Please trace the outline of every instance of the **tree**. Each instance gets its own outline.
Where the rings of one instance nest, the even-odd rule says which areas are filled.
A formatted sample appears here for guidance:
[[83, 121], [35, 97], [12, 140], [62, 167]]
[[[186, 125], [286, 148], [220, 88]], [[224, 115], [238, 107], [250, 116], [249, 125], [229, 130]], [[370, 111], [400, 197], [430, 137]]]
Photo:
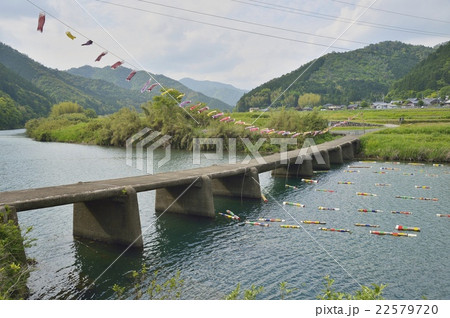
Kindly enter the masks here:
[[51, 115], [52, 117], [56, 117], [64, 114], [77, 113], [83, 113], [84, 111], [83, 107], [76, 103], [72, 102], [62, 102], [54, 105], [51, 110]]
[[300, 106], [302, 108], [307, 106], [312, 107], [320, 105], [321, 100], [321, 96], [319, 94], [309, 93], [305, 93], [298, 98], [298, 106]]
[[364, 108], [368, 107], [369, 105], [369, 103], [365, 100], [361, 102], [361, 107]]

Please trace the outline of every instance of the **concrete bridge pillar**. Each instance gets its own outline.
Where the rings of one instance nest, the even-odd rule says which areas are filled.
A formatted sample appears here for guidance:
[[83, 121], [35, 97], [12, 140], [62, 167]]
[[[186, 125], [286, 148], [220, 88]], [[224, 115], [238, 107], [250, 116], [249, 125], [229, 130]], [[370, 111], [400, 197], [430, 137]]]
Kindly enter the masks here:
[[155, 209], [156, 212], [167, 212], [184, 214], [201, 216], [214, 218], [215, 216], [213, 196], [212, 185], [212, 180], [207, 176], [201, 176], [194, 184], [189, 187], [187, 184], [158, 189], [156, 190]]
[[353, 152], [355, 155], [359, 153], [361, 149], [361, 141], [358, 139], [356, 139], [352, 141], [353, 151]]
[[329, 154], [327, 150], [320, 150], [320, 152], [312, 153], [312, 164], [313, 170], [330, 170], [331, 166], [330, 165], [330, 159]]
[[76, 203], [74, 203], [73, 216], [73, 235], [77, 237], [101, 241], [109, 243], [125, 245], [131, 245], [134, 247], [142, 247], [143, 243], [136, 190], [131, 187], [125, 187], [123, 191], [122, 195], [109, 198]]
[[333, 148], [328, 151], [329, 156], [330, 164], [342, 164], [344, 163], [343, 159], [343, 155], [342, 150], [340, 146], [336, 146], [338, 147]]
[[0, 223], [9, 223], [7, 222], [11, 220], [15, 223], [14, 224], [18, 226], [18, 219], [16, 210], [14, 206], [0, 206]]
[[310, 158], [305, 157], [307, 156], [303, 156], [302, 159], [303, 160], [301, 164], [292, 163], [287, 166], [282, 166], [272, 170], [272, 176], [280, 176], [303, 177], [309, 177], [313, 176], [313, 160]]
[[261, 199], [261, 191], [259, 181], [259, 177], [258, 170], [254, 167], [250, 167], [252, 168], [246, 170], [245, 174], [241, 175], [237, 175], [220, 178], [216, 178], [212, 180], [212, 187], [214, 195], [233, 197], [245, 198], [254, 199]]
[[342, 145], [341, 145], [343, 160], [346, 161], [350, 161], [354, 159], [354, 153], [353, 144], [350, 142], [349, 142]]

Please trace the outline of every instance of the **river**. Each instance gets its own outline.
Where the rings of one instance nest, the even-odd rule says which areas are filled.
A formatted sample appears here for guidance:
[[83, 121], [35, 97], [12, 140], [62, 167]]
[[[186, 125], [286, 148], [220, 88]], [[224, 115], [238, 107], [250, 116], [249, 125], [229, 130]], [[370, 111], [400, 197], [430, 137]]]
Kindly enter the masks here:
[[[179, 270], [184, 283], [181, 299], [221, 299], [240, 283], [243, 290], [253, 285], [265, 287], [257, 299], [280, 299], [280, 282], [288, 281], [288, 288], [295, 288], [289, 299], [315, 299], [321, 292], [327, 275], [335, 279], [334, 288], [340, 291], [353, 292], [362, 285], [387, 284], [383, 295], [388, 299], [450, 299], [450, 245], [450, 218], [437, 218], [436, 213], [449, 214], [450, 200], [449, 190], [450, 170], [448, 166], [436, 167], [429, 164], [418, 166], [403, 164], [354, 162], [333, 167], [329, 172], [319, 173], [314, 177], [320, 183], [306, 184], [297, 179], [275, 178], [268, 173], [260, 174], [261, 185], [269, 203], [226, 198], [215, 198], [216, 211], [232, 210], [244, 220], [256, 220], [260, 217], [283, 218], [286, 224], [295, 224], [301, 220], [319, 220], [327, 223], [323, 227], [350, 229], [352, 233], [329, 232], [318, 230], [319, 225], [302, 224], [300, 229], [281, 228], [278, 223], [271, 223], [269, 227], [245, 225], [219, 216], [215, 219], [171, 214], [156, 214], [154, 210], [154, 191], [138, 194], [144, 245], [143, 251], [129, 251], [120, 256], [124, 248], [83, 240], [75, 240], [72, 235], [72, 206], [63, 206], [18, 213], [21, 230], [33, 226], [29, 237], [36, 239], [33, 246], [26, 250], [28, 257], [36, 259], [37, 264], [29, 279], [31, 299], [113, 299], [112, 285], [131, 286], [130, 272], [145, 265], [150, 271], [159, 270], [159, 279], [163, 280], [171, 277]], [[26, 137], [23, 130], [0, 131], [0, 191], [15, 190], [121, 177], [141, 175], [141, 171], [126, 165], [126, 149], [73, 144], [36, 142]], [[373, 230], [394, 231], [396, 225], [421, 227], [416, 237], [373, 236], [366, 227], [355, 227], [354, 223], [368, 223], [381, 225]], [[191, 152], [173, 151], [171, 160], [158, 171], [178, 170], [193, 167]], [[437, 198], [438, 201], [411, 200], [395, 198], [396, 195]], [[279, 205], [283, 200], [306, 204], [305, 208]], [[360, 213], [358, 208], [377, 209], [384, 211], [379, 213]], [[338, 211], [320, 211], [317, 206], [338, 207]], [[391, 214], [392, 210], [411, 211], [411, 215]], [[374, 193], [378, 196], [356, 196], [357, 191]], [[202, 166], [217, 163], [202, 158]], [[298, 190], [284, 188], [286, 184], [298, 186]], [[133, 289], [127, 289], [125, 296], [133, 297]], [[371, 168], [348, 168], [347, 165], [367, 166]], [[350, 181], [355, 184], [338, 184], [338, 181]], [[330, 189], [337, 192], [323, 192], [316, 189]], [[387, 183], [391, 186], [378, 186], [374, 183]], [[349, 169], [359, 170], [353, 174], [345, 171]], [[383, 170], [379, 168], [393, 168], [398, 170]], [[429, 190], [416, 186], [430, 186]]]

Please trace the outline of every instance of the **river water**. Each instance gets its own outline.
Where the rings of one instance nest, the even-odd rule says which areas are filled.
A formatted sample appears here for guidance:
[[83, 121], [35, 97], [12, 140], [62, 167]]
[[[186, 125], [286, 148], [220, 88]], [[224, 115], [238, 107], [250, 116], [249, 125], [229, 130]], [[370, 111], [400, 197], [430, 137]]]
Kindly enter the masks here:
[[[131, 286], [130, 272], [146, 265], [150, 271], [159, 270], [160, 281], [171, 277], [179, 270], [184, 281], [182, 299], [221, 299], [240, 283], [243, 290], [253, 285], [265, 287], [258, 299], [280, 299], [280, 282], [288, 281], [288, 288], [296, 288], [288, 297], [292, 299], [314, 299], [323, 290], [324, 276], [328, 275], [335, 280], [334, 287], [338, 291], [354, 292], [360, 285], [387, 284], [384, 295], [387, 299], [450, 299], [450, 218], [437, 218], [436, 213], [450, 214], [450, 199], [449, 192], [450, 168], [402, 164], [353, 162], [334, 167], [329, 172], [319, 173], [314, 177], [320, 183], [306, 184], [297, 179], [275, 178], [268, 173], [260, 174], [261, 189], [268, 199], [268, 203], [225, 198], [215, 198], [216, 211], [232, 210], [244, 220], [256, 220], [260, 217], [281, 218], [286, 220], [283, 224], [294, 224], [302, 220], [322, 220], [326, 225], [303, 225], [300, 229], [281, 228], [278, 223], [271, 223], [269, 227], [245, 225], [219, 216], [215, 219], [169, 214], [156, 214], [154, 210], [154, 191], [138, 194], [144, 249], [140, 251], [129, 251], [120, 256], [124, 248], [83, 240], [74, 240], [72, 233], [72, 206], [63, 206], [18, 213], [21, 228], [33, 227], [30, 237], [36, 239], [34, 246], [26, 250], [28, 256], [36, 260], [37, 264], [29, 279], [32, 299], [113, 299], [112, 285]], [[0, 191], [4, 191], [67, 184], [76, 182], [141, 175], [141, 171], [126, 165], [125, 149], [60, 143], [39, 143], [25, 137], [23, 130], [0, 131]], [[396, 225], [421, 227], [416, 237], [399, 237], [371, 235], [368, 227], [356, 227], [353, 223], [376, 224], [381, 226], [372, 230], [394, 231]], [[173, 151], [171, 160], [157, 171], [179, 170], [193, 167], [191, 152]], [[435, 198], [439, 201], [412, 200], [395, 198], [396, 195]], [[318, 230], [322, 227], [350, 229], [352, 233], [329, 232]], [[306, 204], [305, 208], [279, 205], [283, 200]], [[358, 213], [359, 208], [383, 210], [379, 213]], [[338, 211], [320, 211], [317, 206], [336, 207]], [[392, 210], [411, 211], [411, 215], [391, 214]], [[356, 196], [357, 191], [374, 193], [378, 196]], [[217, 163], [202, 158], [202, 166]], [[297, 186], [298, 190], [284, 188], [286, 184]], [[347, 165], [365, 166], [371, 168], [348, 168]], [[132, 297], [134, 292], [129, 288], [124, 295]], [[338, 184], [339, 181], [349, 181], [355, 184]], [[376, 186], [375, 183], [387, 183], [391, 186]], [[329, 189], [337, 192], [323, 192], [316, 189]], [[399, 170], [380, 170], [385, 167]], [[360, 171], [351, 174], [348, 169]], [[429, 190], [417, 186], [430, 186]]]

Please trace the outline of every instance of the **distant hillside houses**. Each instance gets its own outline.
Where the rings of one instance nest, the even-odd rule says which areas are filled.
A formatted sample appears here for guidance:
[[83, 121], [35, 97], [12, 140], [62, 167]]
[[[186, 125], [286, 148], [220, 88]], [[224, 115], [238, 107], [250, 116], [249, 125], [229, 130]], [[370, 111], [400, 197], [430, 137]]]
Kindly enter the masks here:
[[396, 101], [394, 100], [388, 103], [384, 102], [374, 102], [370, 107], [373, 109], [385, 109], [406, 108], [420, 107], [431, 106], [435, 106], [444, 105], [447, 101], [443, 101], [439, 98], [426, 98], [422, 99], [414, 98], [409, 98], [404, 101], [398, 100]]

